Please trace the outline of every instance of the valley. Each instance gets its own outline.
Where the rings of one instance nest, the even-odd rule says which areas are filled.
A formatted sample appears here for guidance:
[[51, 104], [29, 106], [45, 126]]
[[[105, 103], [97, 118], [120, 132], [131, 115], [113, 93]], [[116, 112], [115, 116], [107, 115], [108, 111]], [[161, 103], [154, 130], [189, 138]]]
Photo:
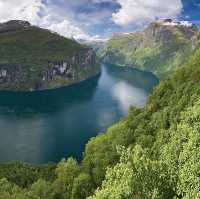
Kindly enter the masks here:
[[[135, 70], [131, 68], [127, 69], [121, 68], [114, 66], [101, 64], [102, 71], [101, 74], [75, 85], [59, 89], [35, 92], [0, 92], [0, 128], [1, 130], [0, 135], [5, 138], [0, 141], [0, 161], [3, 162], [15, 160], [28, 162], [33, 164], [45, 164], [49, 162], [58, 162], [64, 157], [68, 157], [72, 156], [80, 160], [82, 159], [82, 154], [86, 142], [91, 138], [106, 130], [111, 125], [117, 122], [128, 113], [129, 106], [133, 105], [137, 107], [143, 107], [146, 102], [147, 97], [152, 90], [154, 86], [158, 84], [158, 80], [154, 75]], [[7, 148], [8, 144], [11, 147]]]
[[[80, 44], [70, 39], [66, 39], [46, 30], [31, 26], [27, 23], [16, 21], [7, 29], [7, 24], [0, 26], [0, 79], [0, 132], [2, 139], [0, 143], [0, 198], [5, 199], [121, 199], [200, 199], [200, 178], [199, 174], [200, 162], [200, 61], [199, 29], [192, 22], [167, 19], [161, 19], [153, 22], [142, 31], [131, 33], [116, 34], [106, 43], [100, 45], [89, 43], [94, 49], [84, 44]], [[30, 38], [33, 43], [26, 45]], [[97, 60], [101, 60], [101, 68]], [[17, 49], [12, 47], [16, 43]], [[30, 55], [29, 59], [25, 58]]]

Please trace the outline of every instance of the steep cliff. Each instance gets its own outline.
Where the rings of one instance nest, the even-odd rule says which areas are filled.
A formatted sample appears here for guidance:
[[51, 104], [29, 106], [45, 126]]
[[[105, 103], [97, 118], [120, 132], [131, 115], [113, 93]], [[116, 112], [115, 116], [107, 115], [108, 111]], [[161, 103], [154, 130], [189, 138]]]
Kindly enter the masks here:
[[15, 20], [0, 24], [0, 90], [25, 91], [30, 91], [57, 88], [79, 82], [97, 74], [100, 72], [100, 67], [96, 62], [96, 56], [93, 50], [85, 45], [81, 45], [75, 41], [62, 37], [57, 34], [41, 28], [32, 25], [24, 21], [17, 21]]
[[171, 71], [175, 70], [186, 61], [193, 50], [197, 45], [198, 32], [199, 32], [196, 26], [188, 22], [182, 21], [175, 21], [169, 19], [165, 20], [159, 20], [152, 23], [142, 32], [131, 33], [121, 34], [115, 34], [108, 42], [101, 55], [105, 62], [111, 63], [123, 66], [130, 66], [145, 70], [151, 71], [160, 77], [164, 77]]

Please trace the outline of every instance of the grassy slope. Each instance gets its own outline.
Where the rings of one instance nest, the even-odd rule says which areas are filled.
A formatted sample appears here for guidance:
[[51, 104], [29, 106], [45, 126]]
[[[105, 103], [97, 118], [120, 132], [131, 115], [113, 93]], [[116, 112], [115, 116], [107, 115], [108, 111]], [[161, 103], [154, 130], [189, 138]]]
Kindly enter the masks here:
[[[57, 61], [62, 60], [66, 61], [71, 60], [73, 55], [76, 53], [80, 54], [84, 60], [85, 53], [90, 49], [87, 46], [81, 45], [74, 41], [60, 36], [47, 30], [32, 26], [25, 29], [18, 30], [0, 34], [0, 64], [18, 64], [22, 65], [24, 69], [28, 74], [25, 80], [24, 80], [17, 85], [8, 85], [8, 88], [14, 86], [14, 88], [21, 90], [26, 89], [33, 87], [34, 83], [38, 80], [40, 72], [43, 71], [48, 64], [48, 61]], [[83, 69], [79, 66], [72, 66], [83, 76], [88, 76]], [[98, 70], [94, 65], [94, 71]], [[6, 87], [6, 85], [1, 85], [2, 88]], [[54, 85], [47, 85], [50, 86], [54, 87]], [[64, 84], [68, 82], [63, 82]]]
[[47, 30], [42, 29], [35, 27], [30, 27], [30, 28], [13, 32], [3, 33], [0, 34], [0, 50], [1, 54], [0, 63], [25, 63], [31, 65], [35, 65], [43, 63], [50, 59], [65, 59], [72, 56], [74, 52], [77, 52], [85, 49], [80, 45], [76, 42], [69, 39], [67, 39], [56, 34], [53, 34]]
[[143, 37], [141, 33], [135, 33], [127, 35], [122, 36], [117, 38], [115, 37], [110, 40], [107, 45], [102, 54], [103, 58], [106, 54], [110, 55], [108, 62], [109, 62], [121, 65], [126, 65], [136, 67], [143, 70], [148, 70], [154, 73], [160, 77], [166, 74], [170, 71], [175, 71], [180, 65], [186, 61], [188, 56], [192, 53], [192, 42], [185, 36], [184, 32], [178, 28], [165, 27], [167, 31], [170, 36], [169, 39], [162, 39], [155, 42], [153, 39]]

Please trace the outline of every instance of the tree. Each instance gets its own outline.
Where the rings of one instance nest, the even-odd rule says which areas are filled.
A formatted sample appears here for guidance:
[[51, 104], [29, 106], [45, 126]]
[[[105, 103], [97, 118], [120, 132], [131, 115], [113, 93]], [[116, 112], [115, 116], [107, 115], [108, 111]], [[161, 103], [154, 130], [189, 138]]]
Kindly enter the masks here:
[[62, 160], [58, 165], [56, 169], [56, 173], [57, 177], [53, 185], [57, 197], [64, 199], [70, 199], [72, 194], [72, 191], [74, 180], [78, 175], [80, 170], [77, 162], [73, 158], [69, 158], [66, 162], [66, 160]]
[[0, 180], [0, 199], [26, 199], [25, 194], [24, 196], [24, 191], [16, 185], [12, 183], [11, 183], [6, 179], [4, 178]]
[[91, 193], [93, 189], [93, 185], [92, 181], [91, 176], [85, 173], [81, 173], [78, 177], [74, 179], [73, 187], [72, 192], [72, 199], [84, 199], [88, 197]]
[[26, 198], [31, 199], [52, 199], [54, 198], [54, 194], [53, 189], [51, 184], [41, 179], [38, 180], [38, 181], [34, 183], [26, 193]]

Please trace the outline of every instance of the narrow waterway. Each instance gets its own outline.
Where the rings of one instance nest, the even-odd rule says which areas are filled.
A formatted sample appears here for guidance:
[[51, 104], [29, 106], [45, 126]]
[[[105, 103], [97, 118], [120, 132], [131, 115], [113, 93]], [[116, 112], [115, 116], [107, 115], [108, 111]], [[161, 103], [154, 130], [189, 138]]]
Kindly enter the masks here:
[[68, 87], [50, 91], [27, 93], [0, 92], [0, 132], [1, 136], [0, 145], [0, 162], [15, 160], [20, 160], [32, 163], [46, 163], [50, 161], [58, 161], [62, 158], [72, 156], [80, 159], [85, 145], [90, 138], [105, 130], [108, 127], [116, 122], [122, 117], [126, 115], [130, 105], [140, 107], [144, 106], [147, 98], [152, 89], [158, 82], [157, 78], [150, 73], [140, 71], [128, 68], [124, 68], [108, 65], [102, 65], [102, 72], [100, 76], [92, 78], [79, 84]]

